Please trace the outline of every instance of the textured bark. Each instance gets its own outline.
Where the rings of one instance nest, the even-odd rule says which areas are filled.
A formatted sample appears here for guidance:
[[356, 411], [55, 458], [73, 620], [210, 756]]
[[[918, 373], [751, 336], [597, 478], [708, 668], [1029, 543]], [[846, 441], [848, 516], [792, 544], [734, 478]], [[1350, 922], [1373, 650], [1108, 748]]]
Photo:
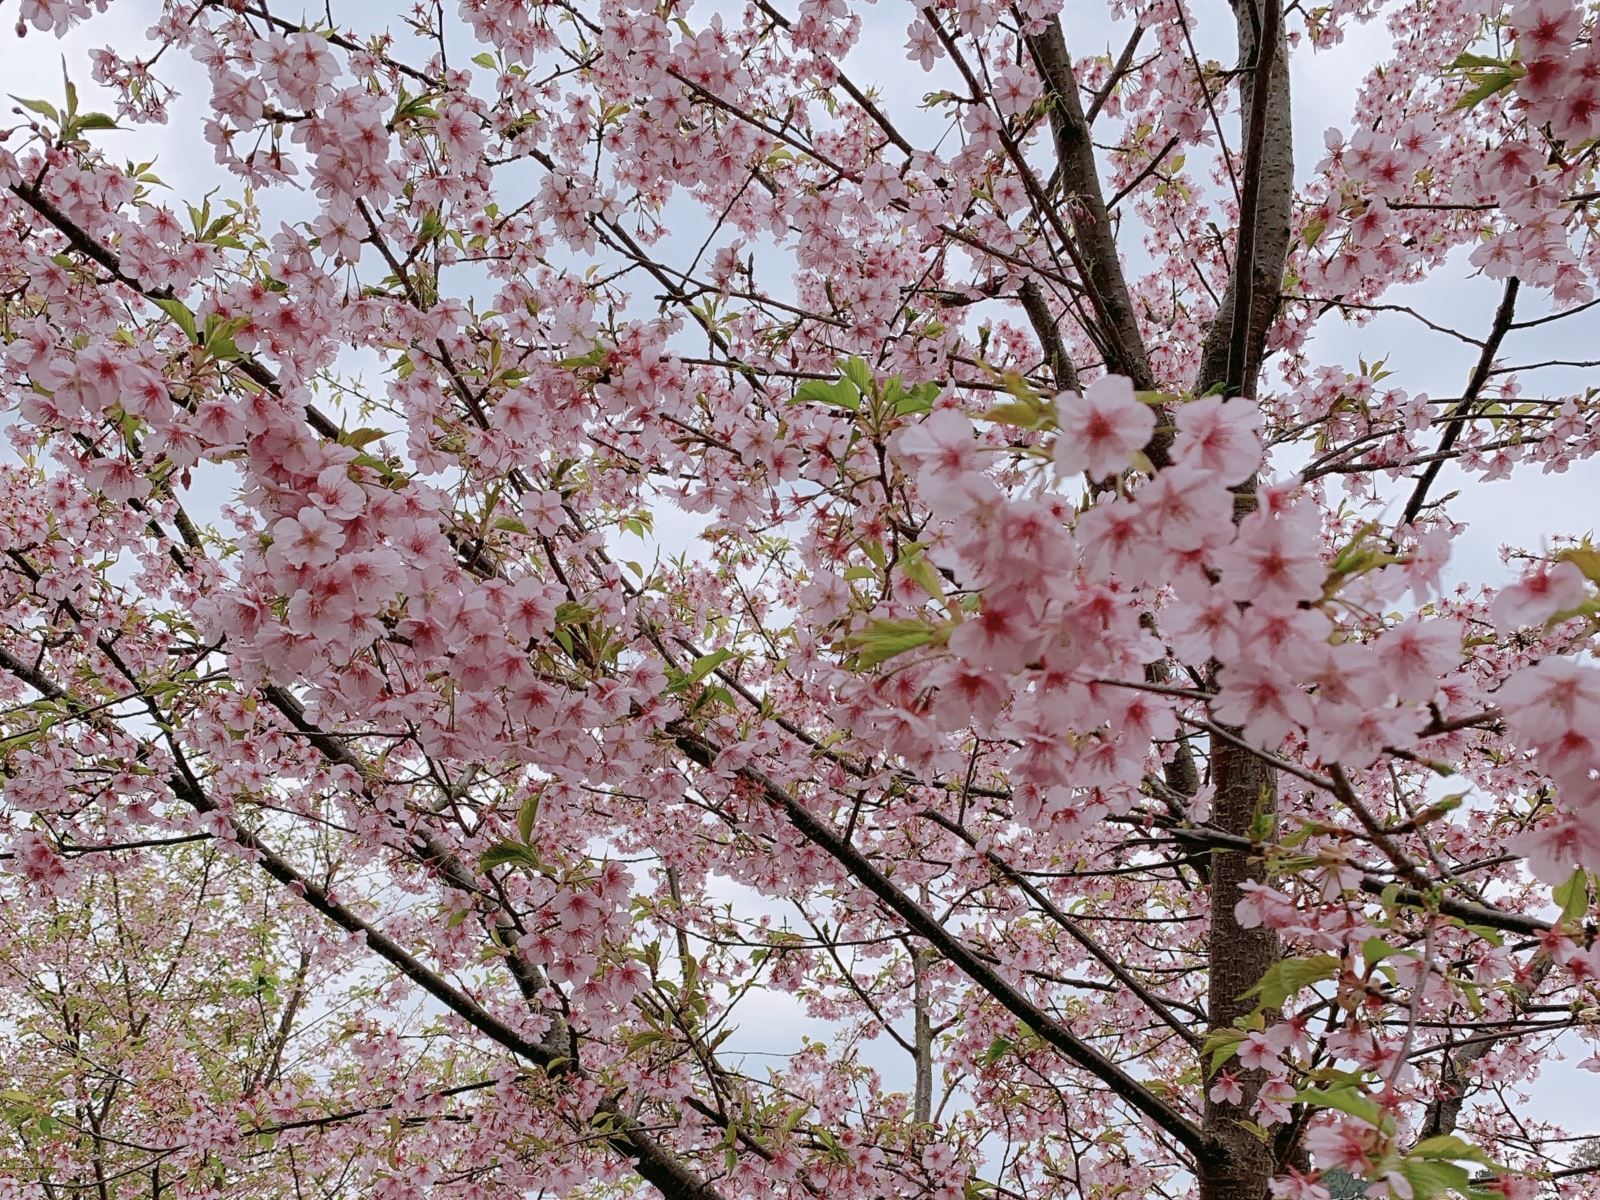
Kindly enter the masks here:
[[925, 1124], [931, 1121], [934, 1067], [933, 1054], [933, 1033], [929, 1012], [924, 975], [931, 962], [932, 957], [925, 948], [918, 947], [912, 951], [915, 1078], [913, 1104], [913, 1116], [918, 1123]]
[[[1237, 0], [1234, 6], [1240, 61], [1253, 67], [1241, 76], [1241, 125], [1245, 149], [1241, 182], [1240, 226], [1230, 283], [1207, 335], [1194, 392], [1200, 395], [1224, 385], [1229, 395], [1255, 396], [1269, 328], [1278, 308], [1289, 243], [1293, 185], [1292, 125], [1287, 52], [1278, 0], [1268, 0], [1257, 10], [1253, 0]], [[1212, 859], [1208, 1007], [1210, 1030], [1226, 1029], [1255, 1005], [1248, 992], [1280, 957], [1279, 937], [1265, 928], [1243, 929], [1234, 915], [1245, 882], [1266, 879], [1261, 861], [1246, 851], [1218, 851]], [[1243, 1103], [1234, 1105], [1207, 1100], [1201, 1126], [1215, 1150], [1198, 1171], [1200, 1200], [1262, 1200], [1275, 1168], [1273, 1151], [1238, 1122], [1248, 1118], [1265, 1074], [1255, 1071], [1242, 1073]], [[1231, 835], [1271, 838], [1276, 831], [1277, 775], [1257, 755], [1221, 738], [1213, 740], [1211, 761], [1215, 791], [1213, 823]], [[1238, 520], [1254, 508], [1254, 478], [1238, 489], [1234, 515]]]
[[1028, 46], [1051, 98], [1050, 118], [1060, 173], [1069, 201], [1073, 231], [1087, 273], [1083, 282], [1105, 327], [1099, 331], [1107, 345], [1110, 368], [1131, 377], [1137, 389], [1152, 390], [1155, 385], [1118, 254], [1115, 231], [1102, 194], [1088, 122], [1085, 117], [1059, 17], [1042, 34], [1027, 38]]
[[[1240, 62], [1265, 68], [1241, 74], [1245, 184], [1241, 196], [1241, 224], [1232, 279], [1206, 340], [1194, 392], [1199, 395], [1226, 383], [1231, 394], [1254, 396], [1269, 328], [1278, 306], [1290, 238], [1293, 172], [1289, 79], [1280, 10], [1254, 11], [1249, 0], [1235, 4]], [[1090, 273], [1085, 281], [1104, 329], [1112, 367], [1133, 377], [1137, 388], [1155, 387], [1115, 245], [1115, 232], [1100, 189], [1091, 140], [1061, 28], [1057, 22], [1027, 43], [1053, 100], [1050, 115], [1062, 180], [1074, 210], [1074, 230]], [[1208, 936], [1209, 978], [1208, 1017], [1211, 1030], [1226, 1028], [1254, 1005], [1247, 993], [1280, 956], [1278, 937], [1267, 930], [1241, 928], [1234, 915], [1244, 881], [1264, 879], [1263, 867], [1245, 850], [1226, 850], [1215, 853], [1210, 872], [1212, 918]], [[1206, 1102], [1197, 1172], [1202, 1200], [1261, 1200], [1274, 1169], [1272, 1152], [1237, 1122], [1248, 1117], [1263, 1075], [1253, 1071], [1244, 1078], [1245, 1102], [1239, 1106]], [[1259, 758], [1218, 739], [1212, 746], [1211, 766], [1216, 787], [1213, 824], [1230, 834], [1247, 838], [1262, 821], [1269, 832], [1276, 827], [1276, 776]], [[1254, 480], [1240, 490], [1239, 516], [1251, 508]], [[1178, 779], [1169, 774], [1168, 785], [1187, 793], [1182, 763], [1174, 762]], [[1148, 451], [1157, 467], [1166, 465], [1165, 440]]]
[[1056, 389], [1063, 391], [1079, 391], [1078, 376], [1060, 334], [1059, 327], [1040, 288], [1035, 280], [1030, 279], [1023, 282], [1018, 295], [1023, 307], [1040, 340]]
[[[1236, 920], [1235, 907], [1243, 895], [1241, 884], [1266, 877], [1259, 860], [1245, 852], [1227, 851], [1213, 855], [1211, 874], [1211, 918], [1208, 940], [1209, 981], [1207, 1010], [1210, 1030], [1226, 1029], [1255, 1005], [1247, 993], [1278, 959], [1280, 950], [1278, 934], [1261, 927], [1246, 930]], [[1248, 1117], [1265, 1073], [1252, 1070], [1241, 1075], [1244, 1097], [1240, 1106], [1206, 1100], [1202, 1127], [1216, 1147], [1212, 1161], [1202, 1165], [1199, 1175], [1201, 1200], [1261, 1200], [1274, 1168], [1272, 1151], [1237, 1122]], [[1277, 797], [1275, 773], [1258, 758], [1217, 741], [1213, 749], [1215, 793], [1212, 823], [1232, 834], [1249, 835], [1259, 818], [1274, 823]]]
[[[1241, 76], [1241, 121], [1246, 143], [1241, 190], [1241, 226], [1232, 273], [1222, 304], [1207, 334], [1194, 391], [1199, 395], [1226, 383], [1233, 394], [1253, 396], [1265, 350], [1266, 336], [1280, 302], [1283, 276], [1290, 241], [1294, 171], [1290, 87], [1287, 46], [1277, 11], [1252, 12], [1250, 0], [1242, 0], [1234, 5], [1241, 64], [1257, 63], [1257, 23], [1275, 34], [1269, 47], [1266, 82], [1258, 88], [1254, 70]], [[1244, 328], [1236, 334], [1235, 321], [1242, 286], [1248, 288]], [[1256, 118], [1258, 89], [1262, 95], [1259, 124]], [[1268, 11], [1281, 0], [1269, 0], [1262, 8]]]

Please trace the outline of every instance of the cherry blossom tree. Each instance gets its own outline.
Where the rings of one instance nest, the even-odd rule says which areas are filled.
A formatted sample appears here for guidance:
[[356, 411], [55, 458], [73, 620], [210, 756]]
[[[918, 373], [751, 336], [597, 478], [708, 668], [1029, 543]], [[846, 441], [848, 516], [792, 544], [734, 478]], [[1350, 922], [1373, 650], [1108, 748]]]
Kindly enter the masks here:
[[[93, 39], [51, 95], [20, 95], [0, 126], [0, 606], [0, 1041], [0, 1198], [529, 1197], [1325, 1200], [1600, 1196], [1589, 1107], [1568, 1102], [1599, 1067], [1600, 551], [1583, 536], [1591, 514], [1543, 510], [1501, 567], [1464, 552], [1464, 496], [1516, 496], [1600, 450], [1595, 398], [1600, 59], [1593, 6], [1570, 0], [1113, 1], [1103, 12], [1030, 0], [844, 1], [465, 0], [293, 7], [271, 0], [22, 0], [0, 67]], [[1388, 41], [1332, 119], [1293, 95], [1351, 37]], [[174, 190], [148, 148], [165, 127], [211, 161], [216, 187]], [[1441, 347], [1414, 379], [1386, 365], [1402, 342]]]

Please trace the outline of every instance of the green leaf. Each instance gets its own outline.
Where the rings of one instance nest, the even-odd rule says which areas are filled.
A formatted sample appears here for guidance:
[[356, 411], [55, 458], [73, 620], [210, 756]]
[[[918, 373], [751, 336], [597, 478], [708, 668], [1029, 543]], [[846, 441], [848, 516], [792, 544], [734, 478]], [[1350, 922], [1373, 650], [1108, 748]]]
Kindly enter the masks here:
[[874, 667], [898, 655], [934, 641], [937, 632], [932, 626], [920, 619], [890, 618], [875, 621], [845, 641], [846, 646], [854, 651], [853, 665], [858, 671]]
[[819, 380], [807, 380], [796, 389], [795, 398], [796, 403], [820, 403], [854, 412], [860, 410], [861, 393], [848, 379], [830, 383]]
[[438, 239], [444, 231], [444, 225], [436, 209], [428, 209], [424, 214], [418, 229], [418, 240], [425, 244], [430, 243]]
[[1569, 562], [1576, 566], [1590, 582], [1600, 583], [1600, 551], [1586, 544], [1580, 547], [1570, 548], [1562, 551], [1555, 556], [1557, 560]]
[[1273, 965], [1247, 993], [1258, 995], [1264, 1008], [1271, 1009], [1279, 1008], [1290, 997], [1314, 983], [1333, 978], [1338, 972], [1341, 960], [1331, 955], [1324, 954], [1307, 957], [1283, 959]]
[[337, 439], [340, 444], [360, 450], [372, 443], [390, 435], [387, 431], [369, 427], [361, 427], [354, 430], [340, 432]]
[[535, 792], [526, 799], [521, 806], [518, 813], [518, 829], [523, 842], [529, 844], [538, 813], [542, 794]]
[[1464, 52], [1457, 55], [1449, 65], [1456, 69], [1486, 68], [1504, 68], [1506, 64], [1502, 60], [1468, 52]]
[[559, 364], [563, 369], [572, 370], [601, 366], [606, 362], [609, 352], [604, 345], [598, 343], [586, 354], [562, 359]]
[[1031, 430], [1045, 427], [1047, 414], [1045, 408], [1034, 398], [1003, 402], [980, 414], [980, 419], [992, 422]]
[[937, 383], [928, 382], [916, 385], [894, 403], [895, 415], [904, 416], [925, 414], [931, 411], [942, 390]]
[[1563, 924], [1577, 924], [1588, 910], [1588, 882], [1586, 872], [1578, 867], [1566, 882], [1556, 887], [1553, 892], [1554, 901], [1561, 911], [1561, 920]]
[[558, 625], [570, 625], [581, 624], [587, 621], [592, 615], [588, 607], [577, 601], [568, 600], [560, 602], [557, 606], [555, 616]]
[[474, 56], [471, 61], [475, 64], [485, 69], [494, 69], [496, 65], [493, 55], [489, 52], [485, 51]]
[[1428, 1138], [1416, 1144], [1410, 1152], [1413, 1157], [1454, 1161], [1472, 1161], [1488, 1168], [1503, 1169], [1481, 1149], [1453, 1135], [1446, 1134]]
[[927, 559], [919, 545], [911, 544], [903, 549], [898, 562], [899, 568], [903, 574], [914, 582], [933, 598], [943, 600], [944, 592], [937, 570]]
[[979, 1065], [990, 1066], [1000, 1061], [1012, 1052], [1014, 1045], [1009, 1039], [1002, 1037], [996, 1037], [978, 1058]]
[[1363, 943], [1362, 950], [1363, 962], [1369, 970], [1384, 959], [1398, 952], [1396, 948], [1379, 938], [1374, 937], [1368, 939]]
[[12, 99], [17, 101], [24, 108], [46, 117], [51, 121], [59, 123], [61, 117], [54, 106], [44, 100], [29, 100], [11, 94]]
[[865, 361], [858, 357], [853, 357], [839, 365], [845, 378], [855, 386], [861, 394], [866, 395], [873, 392], [873, 380], [871, 372]]
[[207, 318], [200, 339], [208, 354], [219, 361], [236, 361], [243, 356], [235, 341], [235, 336], [248, 321], [244, 318], [224, 318], [213, 312]]
[[734, 651], [724, 648], [702, 656], [696, 659], [687, 672], [670, 684], [667, 690], [670, 693], [680, 693], [699, 683], [725, 662], [736, 656]]
[[1215, 1032], [1206, 1038], [1202, 1050], [1210, 1055], [1211, 1063], [1211, 1070], [1215, 1072], [1220, 1069], [1221, 1065], [1235, 1054], [1239, 1045], [1246, 1037], [1245, 1031], [1236, 1029], [1223, 1029]]
[[714, 685], [706, 688], [701, 692], [693, 706], [693, 710], [696, 714], [703, 709], [720, 705], [730, 709], [736, 706], [733, 695], [725, 688], [719, 685]]
[[370, 454], [358, 453], [353, 461], [355, 465], [365, 467], [374, 471], [389, 484], [397, 486], [405, 483], [407, 478], [404, 474], [398, 471], [389, 463]]
[[181, 300], [173, 299], [156, 299], [152, 302], [169, 315], [192, 342], [198, 343], [200, 339], [194, 314]]
[[503, 841], [486, 851], [479, 860], [480, 871], [487, 871], [500, 866], [511, 865], [528, 867], [536, 870], [542, 867], [542, 862], [536, 852], [527, 845], [509, 841]]
[[1521, 65], [1513, 65], [1503, 69], [1490, 71], [1485, 74], [1475, 74], [1471, 76], [1476, 85], [1463, 95], [1454, 105], [1454, 109], [1472, 109], [1499, 92], [1514, 85], [1525, 73]]
[[86, 130], [116, 130], [120, 128], [112, 117], [107, 114], [96, 112], [90, 112], [82, 115], [73, 122], [74, 128], [81, 131]]
[[1413, 1185], [1413, 1200], [1427, 1200], [1451, 1191], [1460, 1192], [1468, 1188], [1471, 1181], [1471, 1174], [1464, 1168], [1440, 1161], [1428, 1159], [1406, 1159], [1399, 1164], [1400, 1173]]
[[1383, 1121], [1381, 1109], [1374, 1101], [1349, 1085], [1336, 1085], [1324, 1090], [1313, 1088], [1296, 1091], [1295, 1099], [1318, 1108], [1333, 1109], [1358, 1118], [1375, 1127], [1381, 1126]]

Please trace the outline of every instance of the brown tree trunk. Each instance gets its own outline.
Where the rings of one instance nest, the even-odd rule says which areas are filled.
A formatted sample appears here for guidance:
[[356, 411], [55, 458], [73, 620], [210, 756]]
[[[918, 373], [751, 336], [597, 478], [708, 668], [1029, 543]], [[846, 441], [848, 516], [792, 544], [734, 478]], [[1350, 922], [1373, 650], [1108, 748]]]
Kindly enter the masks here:
[[[1223, 386], [1227, 395], [1254, 399], [1268, 331], [1278, 307], [1289, 242], [1293, 189], [1292, 125], [1286, 43], [1282, 27], [1281, 0], [1234, 0], [1240, 63], [1251, 68], [1240, 75], [1241, 117], [1244, 152], [1240, 168], [1241, 211], [1233, 274], [1216, 319], [1209, 330], [1194, 391], [1198, 395]], [[1212, 856], [1210, 927], [1208, 931], [1208, 1024], [1211, 1031], [1226, 1029], [1255, 1006], [1248, 993], [1280, 956], [1279, 936], [1266, 928], [1242, 928], [1234, 914], [1246, 881], [1265, 882], [1263, 863], [1246, 852], [1225, 851]], [[1265, 1075], [1261, 1071], [1239, 1072], [1244, 1099], [1237, 1105], [1210, 1100], [1211, 1071], [1205, 1062], [1206, 1093], [1202, 1129], [1216, 1149], [1197, 1169], [1200, 1200], [1263, 1200], [1276, 1166], [1272, 1148], [1245, 1126]], [[1212, 738], [1211, 765], [1214, 785], [1213, 823], [1231, 835], [1271, 838], [1276, 833], [1277, 773], [1257, 755], [1225, 739]], [[1254, 478], [1238, 489], [1234, 516], [1241, 518], [1254, 508]]]
[[[1235, 907], [1244, 894], [1240, 884], [1266, 878], [1261, 862], [1242, 852], [1221, 852], [1213, 856], [1211, 875], [1211, 918], [1208, 937], [1209, 984], [1208, 1015], [1211, 1030], [1228, 1028], [1255, 1003], [1247, 993], [1280, 956], [1278, 934], [1262, 927], [1244, 929], [1235, 917]], [[1238, 1121], [1248, 1118], [1265, 1074], [1259, 1070], [1241, 1073], [1244, 1096], [1240, 1105], [1205, 1100], [1203, 1127], [1218, 1149], [1213, 1162], [1201, 1166], [1199, 1177], [1201, 1200], [1261, 1200], [1274, 1168], [1272, 1150]], [[1214, 795], [1213, 824], [1230, 833], [1248, 837], [1261, 817], [1274, 824], [1277, 797], [1275, 773], [1255, 756], [1217, 741], [1213, 745]]]
[[915, 1075], [913, 1105], [913, 1119], [921, 1125], [931, 1122], [934, 1077], [933, 1036], [925, 978], [925, 972], [930, 964], [931, 956], [926, 949], [919, 946], [912, 951], [913, 989], [913, 1043], [915, 1063]]

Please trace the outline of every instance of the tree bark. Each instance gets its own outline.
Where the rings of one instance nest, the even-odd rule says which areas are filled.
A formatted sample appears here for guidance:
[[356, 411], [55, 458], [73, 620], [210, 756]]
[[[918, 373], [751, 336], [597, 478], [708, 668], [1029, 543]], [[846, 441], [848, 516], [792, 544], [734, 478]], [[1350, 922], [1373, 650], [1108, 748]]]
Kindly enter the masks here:
[[[1211, 871], [1211, 917], [1208, 936], [1209, 981], [1207, 1011], [1210, 1031], [1225, 1029], [1254, 1006], [1254, 998], [1246, 994], [1279, 958], [1279, 935], [1263, 927], [1243, 928], [1234, 914], [1246, 881], [1262, 882], [1266, 876], [1260, 860], [1245, 852], [1225, 851], [1214, 854]], [[1200, 1200], [1261, 1200], [1274, 1168], [1272, 1150], [1237, 1122], [1247, 1118], [1266, 1075], [1258, 1070], [1241, 1073], [1243, 1100], [1238, 1105], [1206, 1099], [1202, 1127], [1217, 1149], [1211, 1162], [1200, 1164]], [[1212, 823], [1231, 833], [1249, 836], [1259, 817], [1275, 825], [1277, 794], [1275, 773], [1256, 756], [1218, 742], [1212, 744], [1215, 791]]]
[[[1241, 124], [1245, 150], [1240, 185], [1240, 223], [1230, 284], [1206, 338], [1194, 391], [1197, 396], [1222, 387], [1229, 396], [1255, 397], [1269, 329], [1278, 307], [1289, 245], [1293, 187], [1292, 123], [1287, 51], [1280, 0], [1234, 0], [1240, 63], [1252, 67], [1241, 74]], [[1213, 855], [1209, 939], [1208, 1025], [1211, 1031], [1226, 1029], [1255, 1006], [1248, 992], [1281, 955], [1278, 935], [1265, 928], [1244, 929], [1235, 915], [1245, 882], [1265, 882], [1264, 864], [1246, 850], [1225, 850]], [[1210, 1062], [1206, 1062], [1207, 1096], [1201, 1125], [1215, 1151], [1198, 1169], [1200, 1200], [1262, 1200], [1276, 1166], [1273, 1150], [1244, 1126], [1265, 1077], [1262, 1071], [1241, 1072], [1242, 1102], [1238, 1105], [1210, 1100]], [[1210, 748], [1214, 787], [1213, 824], [1227, 833], [1253, 839], [1276, 834], [1277, 775], [1258, 755], [1217, 737]], [[1255, 509], [1253, 478], [1236, 490], [1235, 520]]]
[[1051, 98], [1050, 120], [1061, 176], [1069, 198], [1074, 232], [1087, 269], [1083, 281], [1104, 326], [1100, 331], [1108, 346], [1108, 367], [1132, 378], [1137, 389], [1150, 390], [1155, 386], [1132, 301], [1120, 263], [1115, 230], [1103, 198], [1092, 142], [1060, 21], [1056, 17], [1042, 34], [1028, 37], [1027, 44]]
[[1291, 99], [1287, 46], [1281, 19], [1281, 0], [1265, 0], [1260, 13], [1253, 9], [1254, 0], [1234, 0], [1240, 63], [1254, 66], [1241, 74], [1241, 124], [1246, 147], [1240, 182], [1240, 226], [1230, 280], [1220, 308], [1207, 333], [1194, 390], [1198, 396], [1226, 384], [1230, 395], [1253, 397], [1265, 351], [1267, 334], [1279, 304], [1290, 239], [1294, 176]]
[[924, 976], [932, 957], [925, 948], [916, 945], [911, 952], [913, 977], [913, 1041], [915, 1064], [913, 1119], [921, 1125], [931, 1122], [934, 1071], [933, 1046], [933, 1033]]

